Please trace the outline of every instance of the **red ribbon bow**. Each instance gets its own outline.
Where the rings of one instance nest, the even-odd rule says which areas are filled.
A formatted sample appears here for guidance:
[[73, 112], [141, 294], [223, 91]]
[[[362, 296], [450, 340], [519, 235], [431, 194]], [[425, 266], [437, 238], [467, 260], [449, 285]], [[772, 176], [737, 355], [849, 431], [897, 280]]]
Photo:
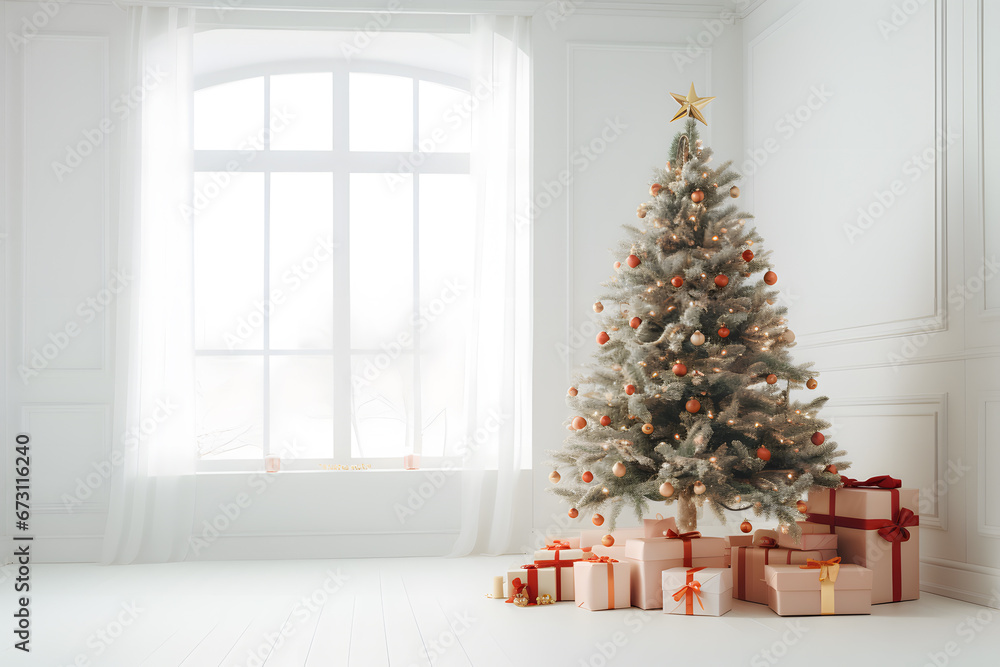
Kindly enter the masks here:
[[699, 538], [701, 535], [699, 531], [693, 531], [679, 534], [672, 530], [673, 529], [668, 529], [665, 534], [668, 539], [680, 539], [686, 541], [691, 540], [689, 539]]
[[900, 488], [902, 484], [901, 480], [892, 477], [888, 475], [879, 475], [863, 481], [856, 480], [845, 476], [841, 476], [842, 485], [846, 488], [873, 487], [877, 488], [888, 489]]
[[545, 546], [545, 550], [552, 550], [569, 549], [571, 548], [568, 542], [560, 540], [555, 540], [550, 544]]
[[919, 520], [916, 516], [913, 511], [907, 508], [901, 508], [893, 519], [891, 523], [878, 529], [878, 534], [884, 539], [889, 542], [904, 542], [910, 540], [910, 533], [907, 529], [908, 526], [914, 526], [919, 525]]
[[591, 554], [591, 557], [582, 561], [588, 563], [614, 563], [619, 562], [618, 560], [611, 558], [607, 556], [598, 556], [595, 554]]
[[753, 545], [758, 547], [768, 549], [773, 548], [777, 548], [778, 544], [776, 540], [772, 537], [768, 536], [760, 537], [760, 543]]

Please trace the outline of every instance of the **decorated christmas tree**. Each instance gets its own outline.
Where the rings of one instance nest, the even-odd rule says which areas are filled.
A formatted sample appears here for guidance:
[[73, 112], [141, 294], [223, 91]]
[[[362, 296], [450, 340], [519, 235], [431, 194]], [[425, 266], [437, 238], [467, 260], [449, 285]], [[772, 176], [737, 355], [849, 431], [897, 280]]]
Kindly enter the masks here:
[[695, 120], [705, 122], [700, 110], [713, 98], [697, 98], [692, 84], [688, 96], [672, 95], [682, 106], [672, 120], [688, 117], [684, 130], [675, 136], [666, 168], [654, 170], [649, 201], [638, 205], [639, 226], [627, 225], [606, 291], [594, 305], [600, 324], [593, 361], [568, 391], [570, 433], [562, 449], [553, 453], [552, 490], [571, 504], [570, 517], [591, 513], [594, 525], [608, 524], [610, 533], [621, 510], [629, 505], [641, 518], [649, 501], [675, 503], [679, 526], [684, 532], [696, 529], [698, 506], [707, 504], [725, 521], [725, 510], [778, 519], [781, 529], [797, 534], [796, 520], [803, 520], [801, 497], [811, 486], [836, 487], [841, 483], [838, 471], [849, 464], [835, 459], [846, 454], [822, 433], [830, 425], [817, 416], [827, 397], [808, 398], [817, 383], [807, 364], [795, 364], [789, 352], [796, 339], [786, 320], [787, 307], [779, 303], [778, 280], [750, 216], [736, 207], [738, 175], [727, 162], [713, 168], [712, 151], [699, 140]]

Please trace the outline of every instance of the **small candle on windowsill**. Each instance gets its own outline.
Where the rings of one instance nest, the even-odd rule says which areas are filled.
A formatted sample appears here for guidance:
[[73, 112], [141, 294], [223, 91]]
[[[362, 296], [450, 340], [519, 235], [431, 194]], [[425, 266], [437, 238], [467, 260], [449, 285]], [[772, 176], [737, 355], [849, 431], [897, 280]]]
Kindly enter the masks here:
[[266, 472], [270, 473], [274, 473], [280, 471], [280, 456], [276, 455], [269, 455], [264, 457], [265, 467]]
[[415, 470], [419, 469], [420, 465], [420, 455], [416, 454], [408, 454], [404, 456], [404, 470]]

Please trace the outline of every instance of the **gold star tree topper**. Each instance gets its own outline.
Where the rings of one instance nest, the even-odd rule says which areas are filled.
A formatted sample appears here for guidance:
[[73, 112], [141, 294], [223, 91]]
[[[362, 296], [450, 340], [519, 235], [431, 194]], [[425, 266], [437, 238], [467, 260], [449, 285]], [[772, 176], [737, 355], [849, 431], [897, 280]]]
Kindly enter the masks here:
[[684, 117], [688, 116], [692, 117], [706, 125], [707, 123], [701, 111], [708, 103], [715, 99], [715, 97], [697, 97], [694, 86], [692, 82], [689, 92], [686, 97], [680, 95], [675, 93], [670, 93], [673, 98], [682, 106], [671, 120], [671, 122]]

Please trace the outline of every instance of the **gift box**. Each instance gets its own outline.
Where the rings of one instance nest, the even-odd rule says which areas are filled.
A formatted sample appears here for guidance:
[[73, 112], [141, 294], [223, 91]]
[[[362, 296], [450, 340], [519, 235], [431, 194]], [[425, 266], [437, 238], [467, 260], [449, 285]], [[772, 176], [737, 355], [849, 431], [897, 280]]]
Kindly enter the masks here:
[[790, 549], [811, 550], [838, 550], [838, 534], [830, 532], [829, 528], [820, 524], [811, 524], [805, 521], [799, 521], [795, 523], [801, 528], [801, 534], [797, 537], [783, 533], [778, 534], [777, 542], [779, 546]]
[[581, 549], [570, 548], [569, 542], [560, 540], [555, 540], [544, 548], [534, 551], [534, 564], [539, 568], [556, 568], [556, 587], [559, 592], [557, 601], [574, 600], [573, 562], [580, 560], [587, 556]]
[[752, 546], [753, 536], [745, 534], [735, 535], [725, 537], [724, 555], [725, 563], [725, 567], [731, 567], [731, 557], [733, 547], [746, 546]]
[[631, 607], [630, 586], [630, 563], [604, 557], [599, 557], [574, 562], [575, 598], [578, 607], [589, 610], [601, 610]]
[[561, 586], [557, 585], [557, 576], [562, 579], [560, 568], [541, 568], [533, 564], [523, 565], [516, 569], [509, 569], [505, 576], [505, 592], [508, 598], [506, 602], [512, 602], [515, 594], [521, 592], [522, 586], [527, 586], [530, 604], [535, 604], [536, 599], [542, 595], [549, 595], [554, 600], [559, 601], [564, 599], [561, 594]]
[[731, 570], [724, 568], [706, 568], [702, 567], [688, 568], [670, 568], [661, 573], [663, 608], [665, 613], [685, 615], [720, 616], [732, 609], [732, 593], [733, 583]]
[[665, 518], [658, 514], [655, 519], [644, 519], [643, 524], [644, 538], [651, 538], [664, 537], [668, 531], [679, 532], [674, 517], [669, 517]]
[[835, 532], [838, 537], [838, 552], [845, 562], [868, 568], [874, 572], [872, 604], [919, 599], [919, 543], [918, 490], [901, 488], [901, 481], [887, 476], [879, 476], [863, 481], [842, 477], [845, 486], [836, 490], [816, 487], [810, 490], [808, 502], [808, 522], [822, 527], [809, 529]]
[[609, 533], [599, 530], [582, 530], [580, 535], [579, 548], [586, 552], [592, 551], [594, 547], [603, 546], [602, 542], [602, 538], [606, 535], [610, 534], [614, 539], [617, 546], [624, 546], [627, 539], [640, 538], [645, 536], [645, 532], [644, 528], [638, 527], [636, 528], [621, 528]]
[[620, 545], [616, 543], [614, 546], [606, 547], [599, 545], [590, 548], [590, 553], [584, 555], [604, 556], [621, 561], [625, 559], [626, 555], [626, 551], [624, 542]]
[[765, 577], [768, 588], [768, 606], [777, 614], [782, 616], [797, 615], [871, 614], [873, 571], [854, 564], [840, 565], [840, 557], [822, 561], [810, 560], [804, 565], [768, 565], [765, 569]]
[[826, 560], [837, 556], [836, 550], [796, 550], [778, 547], [770, 537], [763, 537], [759, 546], [738, 546], [733, 548], [732, 564], [733, 590], [733, 598], [761, 604], [768, 604], [768, 590], [765, 580], [765, 567], [771, 564], [805, 564], [809, 559]]
[[698, 532], [680, 534], [668, 530], [668, 537], [628, 539], [625, 546], [625, 560], [631, 563], [631, 593], [633, 605], [645, 609], [657, 609], [663, 606], [661, 573], [667, 569], [679, 567], [702, 567], [725, 568], [725, 538], [701, 537]]

